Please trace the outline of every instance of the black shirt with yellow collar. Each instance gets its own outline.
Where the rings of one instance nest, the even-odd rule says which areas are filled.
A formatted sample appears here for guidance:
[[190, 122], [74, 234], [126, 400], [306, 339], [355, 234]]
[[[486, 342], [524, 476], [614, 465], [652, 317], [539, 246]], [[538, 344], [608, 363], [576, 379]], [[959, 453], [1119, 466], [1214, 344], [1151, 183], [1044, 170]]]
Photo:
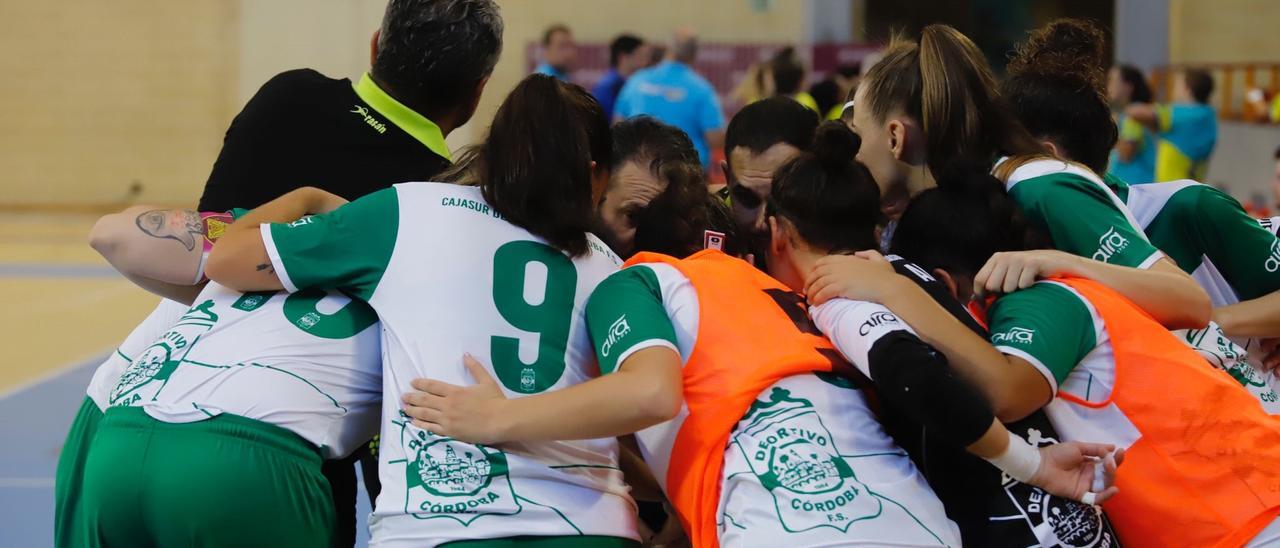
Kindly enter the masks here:
[[[450, 165], [450, 155], [439, 126], [392, 98], [366, 74], [355, 85], [348, 79], [332, 79], [308, 68], [281, 73], [264, 84], [231, 123], [199, 203], [199, 211], [228, 211], [236, 208], [253, 209], [301, 186], [314, 186], [352, 200], [403, 181], [430, 181]], [[322, 470], [332, 487], [336, 518], [335, 546], [352, 546], [356, 537], [356, 477], [353, 462], [358, 459], [364, 471], [365, 485], [372, 501], [380, 489], [376, 469], [375, 442], [346, 459], [325, 462]]]
[[352, 200], [402, 181], [430, 181], [449, 165], [450, 154], [438, 125], [392, 98], [366, 74], [354, 86], [349, 79], [332, 79], [308, 68], [281, 73], [264, 84], [230, 125], [199, 204], [199, 211], [222, 211], [238, 208], [252, 209], [300, 186], [315, 186]]

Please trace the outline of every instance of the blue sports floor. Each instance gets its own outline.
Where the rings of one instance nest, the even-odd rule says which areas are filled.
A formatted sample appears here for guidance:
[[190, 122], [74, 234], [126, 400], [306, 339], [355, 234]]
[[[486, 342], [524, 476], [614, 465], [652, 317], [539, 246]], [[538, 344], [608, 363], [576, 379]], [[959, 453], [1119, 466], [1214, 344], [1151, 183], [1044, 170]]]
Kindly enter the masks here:
[[[0, 364], [0, 548], [43, 548], [52, 546], [54, 478], [58, 456], [69, 425], [83, 400], [94, 369], [153, 307], [158, 300], [122, 279], [86, 245], [86, 237], [96, 215], [0, 214], [0, 303], [0, 342], [6, 353]], [[367, 535], [364, 519], [371, 507], [361, 494], [359, 511], [361, 536], [356, 546], [367, 546]]]

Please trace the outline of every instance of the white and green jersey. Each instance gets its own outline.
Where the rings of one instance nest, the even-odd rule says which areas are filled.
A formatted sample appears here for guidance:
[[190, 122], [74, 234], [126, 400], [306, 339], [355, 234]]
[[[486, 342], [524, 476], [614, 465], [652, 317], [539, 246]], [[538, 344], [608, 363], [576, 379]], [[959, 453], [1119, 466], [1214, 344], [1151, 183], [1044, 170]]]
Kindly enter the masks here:
[[141, 407], [151, 418], [170, 423], [196, 422], [225, 413], [257, 420], [290, 430], [317, 447], [325, 458], [343, 458], [377, 434], [381, 386], [381, 363], [376, 314], [365, 304], [335, 292], [312, 291], [289, 294], [281, 292], [240, 293], [210, 281], [181, 317], [132, 360], [109, 395], [109, 405]]
[[1164, 255], [1152, 245], [1129, 209], [1117, 195], [1095, 174], [1085, 168], [1058, 160], [1046, 159], [1029, 162], [1017, 168], [1005, 183], [1010, 196], [1033, 224], [1051, 238], [1054, 248], [1071, 254], [1129, 267], [1148, 268]]
[[1121, 188], [1127, 203], [1151, 241], [1200, 283], [1210, 295], [1214, 306], [1222, 306], [1259, 297], [1280, 289], [1280, 240], [1262, 223], [1249, 216], [1235, 199], [1213, 187], [1189, 180], [1183, 180], [1151, 185], [1138, 185]]
[[487, 366], [508, 397], [521, 397], [578, 384], [600, 374], [583, 318], [587, 297], [599, 282], [617, 269], [620, 259], [590, 235], [590, 251], [572, 258], [502, 218], [483, 198], [479, 188], [435, 183], [405, 183], [365, 196], [332, 212], [288, 224], [263, 225], [261, 233], [277, 275], [290, 292], [311, 288], [340, 289], [369, 303], [381, 319], [384, 357], [383, 398], [379, 468], [382, 490], [370, 521], [373, 546], [431, 546], [450, 541], [532, 535], [601, 535], [637, 539], [634, 504], [617, 466], [616, 439], [509, 444], [500, 447], [470, 444], [418, 429], [401, 412], [400, 400], [414, 378], [430, 378], [459, 385], [473, 384], [461, 357], [468, 352]]
[[1280, 235], [1280, 216], [1271, 217], [1258, 219], [1258, 223], [1266, 230], [1273, 235]]
[[87, 390], [87, 394], [103, 412], [110, 406], [110, 395], [124, 372], [136, 357], [144, 351], [185, 313], [189, 307], [181, 303], [162, 298], [153, 311], [142, 321], [95, 371]]
[[[765, 389], [731, 434], [726, 448], [718, 520], [720, 545], [728, 547], [759, 546], [960, 546], [959, 529], [948, 519], [942, 505], [904, 451], [885, 434], [862, 393], [846, 379], [832, 375], [803, 374], [786, 378]], [[687, 363], [696, 345], [700, 317], [698, 295], [688, 278], [669, 264], [642, 264], [627, 268], [604, 281], [592, 296], [586, 315], [604, 374], [612, 373], [628, 356], [642, 349], [658, 346], [676, 349]], [[880, 306], [840, 300], [827, 304], [823, 317], [832, 322], [856, 322], [855, 331], [868, 320], [876, 326], [840, 347], [841, 353], [865, 363], [867, 349], [883, 334], [905, 326]], [[684, 407], [675, 419], [635, 433], [642, 454], [664, 489], [673, 445], [689, 410]]]
[[[1220, 307], [1260, 297], [1280, 289], [1280, 239], [1263, 223], [1251, 218], [1236, 200], [1218, 189], [1191, 180], [1182, 180], [1157, 184], [1128, 186], [1116, 181], [1111, 181], [1118, 194], [1126, 201], [1151, 241], [1194, 278], [1209, 295], [1214, 306]], [[1270, 412], [1277, 414], [1276, 394], [1269, 388], [1274, 384], [1274, 376], [1265, 373], [1261, 363], [1263, 356], [1258, 339], [1239, 337], [1227, 341], [1215, 324], [1206, 329], [1176, 332], [1181, 338], [1193, 342], [1209, 339], [1208, 349], [1221, 345], [1226, 350], [1208, 358], [1211, 362], [1224, 367], [1259, 396]], [[1241, 371], [1230, 362], [1247, 360], [1254, 370], [1250, 372]], [[1269, 390], [1260, 394], [1255, 391], [1257, 382], [1266, 382]], [[1192, 344], [1205, 354], [1206, 344]]]
[[[1055, 395], [1062, 391], [1089, 402], [1103, 402], [1109, 398], [1115, 383], [1116, 373], [1113, 348], [1101, 317], [1090, 303], [1071, 287], [1054, 281], [1041, 281], [1028, 288], [1007, 295], [997, 300], [988, 311], [991, 343], [1004, 354], [1020, 357], [1038, 369], [1050, 384]], [[1055, 397], [1044, 410], [1065, 441], [1087, 441], [1129, 447], [1141, 434], [1113, 403], [1093, 410]], [[1244, 363], [1228, 372], [1261, 400], [1269, 398], [1274, 409], [1275, 393], [1264, 380], [1252, 375], [1253, 370]], [[1230, 344], [1201, 330], [1189, 343], [1205, 356], [1209, 351], [1208, 345]]]

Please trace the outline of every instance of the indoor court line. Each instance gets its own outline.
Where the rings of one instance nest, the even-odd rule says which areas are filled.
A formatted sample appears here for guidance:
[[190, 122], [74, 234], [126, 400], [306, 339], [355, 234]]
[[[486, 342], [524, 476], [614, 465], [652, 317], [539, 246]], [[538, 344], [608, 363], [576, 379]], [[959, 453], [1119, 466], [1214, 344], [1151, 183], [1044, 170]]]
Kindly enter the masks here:
[[[0, 529], [3, 533], [3, 546], [24, 547], [51, 546], [53, 541], [53, 498], [57, 458], [70, 425], [85, 396], [85, 391], [97, 367], [113, 351], [114, 346], [89, 358], [75, 361], [40, 376], [0, 392], [0, 438], [11, 444], [0, 455], [0, 508], [7, 508], [6, 512], [0, 514]], [[368, 542], [366, 519], [372, 507], [363, 494], [357, 500], [357, 548], [366, 547]], [[358, 472], [358, 492], [364, 493], [364, 483]]]
[[8, 445], [0, 455], [0, 506], [7, 510], [0, 515], [0, 531], [4, 531], [4, 546], [35, 547], [51, 546], [53, 541], [53, 519], [54, 481], [57, 459], [69, 427], [85, 396], [85, 390], [96, 368], [109, 354], [109, 350], [66, 365], [0, 394], [0, 436]]

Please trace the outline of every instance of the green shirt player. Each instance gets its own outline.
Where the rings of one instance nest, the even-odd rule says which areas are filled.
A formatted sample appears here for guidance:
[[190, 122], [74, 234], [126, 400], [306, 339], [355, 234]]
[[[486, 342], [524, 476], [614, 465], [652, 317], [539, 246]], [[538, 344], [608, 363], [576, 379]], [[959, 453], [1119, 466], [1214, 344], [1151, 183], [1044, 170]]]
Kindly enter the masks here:
[[1193, 181], [1174, 181], [1158, 185], [1138, 185], [1129, 187], [1119, 180], [1109, 180], [1128, 204], [1152, 241], [1170, 256], [1206, 290], [1214, 306], [1214, 321], [1207, 328], [1182, 331], [1181, 335], [1204, 355], [1247, 387], [1271, 414], [1280, 414], [1280, 402], [1275, 391], [1275, 375], [1266, 374], [1264, 340], [1280, 337], [1280, 240], [1244, 211], [1238, 201], [1216, 188]]
[[[1213, 322], [1207, 327], [1195, 326], [1179, 334], [1201, 354], [1245, 385], [1272, 412], [1280, 412], [1271, 376], [1262, 373], [1259, 337], [1280, 337], [1280, 295], [1270, 296], [1280, 288], [1280, 247], [1274, 234], [1249, 217], [1237, 201], [1217, 189], [1189, 180], [1152, 185], [1128, 185], [1113, 176], [1101, 179], [1096, 175], [1106, 171], [1116, 128], [1102, 94], [1102, 61], [1082, 62], [1076, 56], [1054, 50], [1065, 41], [1044, 39], [1051, 36], [1096, 37], [1079, 51], [1101, 51], [1101, 34], [1087, 32], [1089, 26], [1077, 21], [1057, 22], [1035, 33], [1011, 65], [1003, 90], [1024, 126], [1062, 157], [1078, 164], [1044, 160], [1027, 164], [1008, 175], [1009, 192], [1025, 209], [1029, 202], [1060, 217], [1057, 231], [1050, 230], [1056, 247], [1063, 249], [1058, 235], [1072, 233], [1097, 222], [1063, 196], [1038, 196], [1036, 181], [1057, 180], [1059, 185], [1079, 185], [1115, 204], [1112, 209], [1130, 212], [1124, 219], [1146, 236], [1139, 243], [1135, 235], [1115, 232], [1093, 257], [1110, 262], [1139, 260], [1155, 246], [1198, 283], [1208, 295], [1214, 308]], [[1131, 250], [1137, 244], [1143, 250], [1135, 256]], [[1064, 32], [1079, 27], [1086, 32]]]
[[336, 288], [367, 301], [383, 322], [384, 382], [379, 472], [383, 487], [371, 519], [372, 546], [423, 546], [501, 538], [551, 546], [619, 546], [636, 544], [635, 506], [618, 469], [616, 440], [606, 439], [496, 447], [465, 443], [412, 426], [400, 412], [399, 396], [417, 376], [466, 383], [467, 374], [458, 356], [470, 350], [485, 359], [509, 396], [529, 395], [578, 383], [598, 374], [583, 315], [586, 298], [595, 285], [617, 269], [619, 259], [588, 232], [608, 171], [610, 147], [608, 124], [599, 106], [584, 90], [536, 74], [519, 83], [497, 112], [487, 139], [460, 167], [479, 181], [479, 187], [407, 182], [347, 204], [329, 214], [300, 219], [309, 207], [307, 196], [293, 193], [257, 209], [232, 226], [212, 253], [207, 268], [210, 279], [241, 290]]
[[1030, 221], [1051, 239], [1052, 248], [1128, 268], [1149, 287], [1161, 287], [1161, 298], [1139, 304], [1160, 323], [1172, 329], [1204, 327], [1210, 317], [1209, 299], [1193, 280], [1150, 244], [1122, 202], [1095, 176], [1074, 172], [1048, 155], [1045, 144], [1034, 137], [1035, 130], [1013, 118], [1025, 108], [1065, 108], [1073, 117], [1077, 104], [1046, 106], [1009, 100], [1009, 78], [1004, 81], [1005, 90], [994, 89], [996, 80], [979, 49], [967, 38], [949, 26], [933, 25], [923, 28], [919, 42], [896, 42], [862, 79], [856, 92], [850, 125], [863, 140], [857, 157], [871, 171], [884, 193], [903, 191], [910, 196], [940, 184], [935, 180], [968, 163], [985, 165], [1007, 156], [996, 169], [1016, 203]]
[[[475, 441], [523, 442], [635, 432], [641, 453], [680, 512], [696, 546], [717, 538], [722, 546], [922, 546], [959, 545], [956, 529], [910, 459], [882, 430], [867, 398], [868, 383], [850, 382], [849, 377], [873, 381], [881, 399], [947, 434], [948, 440], [984, 456], [1016, 478], [1045, 480], [1079, 498], [1094, 478], [1092, 462], [1079, 469], [1082, 447], [1057, 447], [1074, 452], [1076, 460], [1046, 454], [1044, 470], [1037, 471], [1039, 456], [1026, 442], [1009, 435], [974, 389], [945, 373], [946, 363], [882, 306], [849, 301], [831, 302], [808, 318], [800, 296], [784, 288], [803, 286], [802, 270], [827, 251], [874, 247], [878, 202], [874, 181], [851, 161], [857, 141], [845, 126], [834, 122], [819, 131], [814, 148], [780, 169], [772, 185], [770, 271], [787, 285], [769, 278], [747, 263], [713, 251], [697, 251], [737, 239], [729, 212], [699, 185], [687, 191], [670, 186], [639, 219], [636, 241], [640, 249], [670, 252], [668, 260], [650, 256], [609, 277], [593, 294], [586, 314], [603, 376], [568, 389], [529, 398], [507, 399], [491, 379], [463, 388], [432, 379], [414, 383], [418, 393], [406, 394], [407, 412], [424, 426]], [[835, 374], [812, 374], [801, 366], [820, 329], [832, 338], [822, 360], [831, 360]], [[705, 447], [710, 459], [724, 465], [719, 475], [699, 467], [695, 446]], [[853, 372], [839, 356], [845, 356], [862, 373]], [[480, 376], [487, 376], [479, 363], [470, 363]]]
[[[376, 314], [363, 303], [340, 294], [317, 291], [305, 294], [239, 293], [213, 283], [190, 287], [204, 251], [196, 245], [172, 246], [167, 240], [193, 237], [197, 223], [208, 228], [231, 217], [150, 209], [136, 218], [199, 219], [203, 222], [135, 223], [132, 210], [102, 219], [94, 230], [95, 247], [127, 276], [154, 288], [168, 288], [166, 300], [129, 337], [92, 380], [88, 396], [106, 413], [83, 455], [79, 482], [59, 481], [82, 488], [74, 493], [80, 506], [59, 537], [77, 545], [167, 545], [184, 543], [196, 530], [204, 541], [230, 545], [262, 543], [287, 546], [326, 545], [336, 541], [329, 482], [321, 475], [322, 459], [341, 459], [363, 445], [377, 430], [381, 385], [381, 364]], [[181, 483], [201, 496], [181, 501], [164, 484], [173, 484], [163, 463], [180, 463], [174, 472], [194, 478]], [[137, 507], [117, 504], [121, 496], [156, 502]], [[346, 202], [336, 198], [318, 206], [321, 212]], [[235, 514], [239, 528], [219, 526]], [[202, 239], [209, 241], [219, 231], [202, 229]], [[181, 230], [158, 230], [169, 224]]]

